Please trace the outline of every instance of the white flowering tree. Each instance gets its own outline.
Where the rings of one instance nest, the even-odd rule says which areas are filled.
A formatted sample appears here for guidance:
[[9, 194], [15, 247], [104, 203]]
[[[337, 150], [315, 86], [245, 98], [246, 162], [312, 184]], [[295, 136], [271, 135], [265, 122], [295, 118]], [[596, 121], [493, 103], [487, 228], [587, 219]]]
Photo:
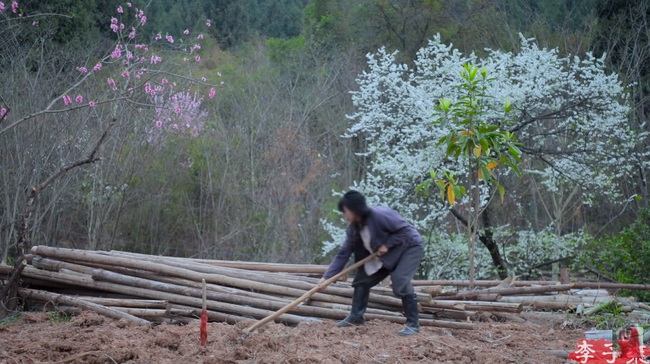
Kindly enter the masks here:
[[[548, 193], [559, 195], [568, 187], [578, 189], [582, 204], [588, 204], [594, 197], [603, 195], [613, 199], [623, 199], [616, 182], [633, 171], [635, 160], [648, 160], [647, 156], [632, 155], [635, 145], [648, 136], [630, 129], [628, 121], [629, 106], [625, 89], [615, 74], [607, 74], [603, 60], [588, 54], [585, 58], [560, 56], [556, 49], [540, 49], [533, 40], [522, 38], [519, 52], [488, 51], [486, 56], [465, 55], [436, 37], [424, 48], [419, 51], [413, 67], [397, 63], [394, 54], [383, 49], [368, 57], [368, 70], [358, 78], [359, 90], [352, 95], [357, 112], [349, 116], [352, 122], [345, 137], [358, 137], [364, 141], [365, 150], [359, 155], [369, 160], [366, 176], [355, 187], [365, 192], [372, 203], [386, 204], [395, 207], [427, 237], [444, 236], [447, 229], [443, 220], [450, 212], [466, 225], [467, 200], [461, 200], [455, 208], [435, 197], [424, 197], [415, 193], [416, 186], [430, 178], [430, 171], [447, 171], [460, 179], [467, 178], [467, 160], [448, 157], [445, 145], [437, 145], [440, 139], [450, 134], [450, 127], [433, 121], [444, 117], [438, 105], [441, 98], [460, 99], [459, 87], [463, 82], [460, 71], [464, 64], [470, 63], [487, 70], [494, 80], [488, 83], [484, 94], [495, 101], [494, 115], [486, 115], [487, 119], [514, 135], [521, 144], [522, 158], [522, 171]], [[325, 223], [335, 240], [324, 245], [324, 251], [329, 251], [341, 241], [333, 223]], [[494, 244], [487, 247], [494, 263], [503, 258]], [[512, 110], [509, 118], [500, 117], [504, 100], [509, 100]], [[501, 169], [499, 179], [507, 179], [512, 170]], [[492, 234], [484, 233], [479, 239], [487, 246]], [[485, 187], [483, 203], [484, 207], [492, 193]]]

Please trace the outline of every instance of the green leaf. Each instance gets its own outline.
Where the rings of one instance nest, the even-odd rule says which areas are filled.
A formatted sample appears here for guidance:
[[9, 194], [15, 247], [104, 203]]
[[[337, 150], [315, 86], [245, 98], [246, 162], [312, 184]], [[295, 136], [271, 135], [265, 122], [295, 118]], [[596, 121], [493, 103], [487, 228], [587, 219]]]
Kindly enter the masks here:
[[502, 184], [498, 184], [497, 187], [497, 189], [499, 193], [501, 200], [502, 203], [504, 200], [505, 193], [505, 189]]
[[517, 162], [521, 162], [521, 150], [515, 146], [509, 143], [508, 148], [510, 156], [516, 160]]
[[431, 184], [431, 180], [427, 179], [416, 187], [416, 194], [421, 194], [427, 196], [428, 196]]
[[506, 99], [504, 102], [504, 109], [506, 113], [509, 113], [511, 111], [512, 107], [510, 100], [511, 99]]
[[446, 98], [442, 98], [439, 100], [440, 106], [440, 107], [445, 113], [449, 113], [451, 107], [451, 103], [452, 103], [451, 99]]

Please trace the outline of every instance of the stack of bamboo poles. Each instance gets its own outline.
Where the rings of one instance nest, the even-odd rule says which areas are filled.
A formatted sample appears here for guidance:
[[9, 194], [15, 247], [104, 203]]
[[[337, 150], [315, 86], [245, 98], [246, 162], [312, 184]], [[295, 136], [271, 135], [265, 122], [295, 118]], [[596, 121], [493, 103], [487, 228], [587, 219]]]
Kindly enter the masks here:
[[[27, 301], [92, 310], [104, 315], [144, 325], [154, 322], [169, 321], [187, 323], [200, 317], [202, 302], [202, 279], [206, 280], [208, 317], [212, 321], [235, 323], [249, 319], [262, 319], [282, 308], [315, 286], [320, 278], [308, 275], [320, 275], [327, 267], [312, 265], [297, 265], [220, 261], [155, 256], [117, 251], [91, 251], [35, 246], [22, 273], [23, 286], [18, 293]], [[445, 286], [464, 286], [461, 281], [414, 281], [420, 305], [420, 323], [424, 326], [435, 326], [456, 329], [472, 329], [476, 326], [470, 321], [482, 312], [515, 321], [522, 320], [518, 315], [526, 306], [533, 309], [566, 308], [575, 303], [594, 306], [610, 300], [610, 296], [597, 295], [588, 297], [576, 294], [577, 284], [532, 283], [524, 285], [517, 281], [503, 288], [503, 282], [485, 285], [479, 280], [477, 285], [487, 287], [476, 290], [443, 290]], [[349, 282], [336, 282], [275, 320], [292, 326], [301, 322], [327, 319], [340, 320], [346, 317], [349, 311], [353, 290]], [[401, 313], [401, 300], [394, 297], [389, 287], [377, 286], [371, 292], [366, 318], [402, 323], [406, 320]], [[0, 266], [0, 277], [8, 275], [10, 267]]]
[[[448, 291], [442, 296], [434, 297], [438, 300], [466, 300], [479, 299], [485, 301], [497, 301], [503, 303], [514, 303], [521, 304], [524, 310], [557, 310], [570, 311], [586, 316], [595, 314], [605, 309], [610, 305], [616, 305], [619, 312], [628, 313], [650, 320], [650, 305], [635, 302], [633, 297], [627, 298], [612, 296], [609, 291], [628, 290], [650, 290], [650, 285], [644, 284], [630, 284], [611, 282], [582, 282], [562, 283], [554, 281], [515, 281], [511, 278], [505, 281], [487, 280], [474, 281], [474, 286], [481, 288], [474, 290]], [[469, 281], [453, 280], [438, 280], [436, 281], [413, 281], [414, 287], [425, 287], [429, 290], [444, 286], [469, 287]], [[517, 320], [511, 316], [495, 314], [497, 316]]]

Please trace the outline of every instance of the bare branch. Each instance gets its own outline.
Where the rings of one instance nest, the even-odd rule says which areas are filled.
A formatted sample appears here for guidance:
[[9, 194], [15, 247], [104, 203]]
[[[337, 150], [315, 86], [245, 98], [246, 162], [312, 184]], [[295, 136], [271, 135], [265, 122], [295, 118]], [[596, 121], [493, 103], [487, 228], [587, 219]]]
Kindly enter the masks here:
[[51, 183], [67, 173], [68, 172], [73, 169], [86, 164], [91, 164], [101, 159], [98, 155], [99, 150], [102, 144], [104, 143], [110, 132], [116, 124], [116, 119], [113, 119], [105, 130], [101, 136], [97, 141], [93, 148], [85, 159], [79, 160], [69, 164], [63, 167], [56, 173], [52, 175], [43, 182], [37, 186], [32, 188], [38, 192], [44, 189]]

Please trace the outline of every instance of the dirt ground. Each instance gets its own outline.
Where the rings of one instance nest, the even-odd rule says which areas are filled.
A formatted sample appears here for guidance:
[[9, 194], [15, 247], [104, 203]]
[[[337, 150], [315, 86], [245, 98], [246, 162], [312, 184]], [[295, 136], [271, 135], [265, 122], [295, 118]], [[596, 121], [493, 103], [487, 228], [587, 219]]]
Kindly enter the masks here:
[[365, 326], [345, 329], [336, 328], [333, 322], [319, 322], [290, 327], [279, 324], [270, 324], [245, 338], [242, 329], [248, 326], [246, 322], [233, 326], [220, 323], [210, 323], [208, 329], [208, 344], [204, 347], [199, 346], [199, 325], [178, 326], [165, 324], [153, 327], [134, 326], [89, 312], [85, 312], [67, 322], [57, 322], [45, 313], [24, 313], [19, 320], [0, 326], [0, 363], [236, 363], [483, 363], [571, 363], [546, 353], [545, 349], [570, 350], [583, 335], [583, 330], [562, 328], [566, 317], [561, 314], [526, 314], [526, 323], [481, 322], [477, 323], [479, 329], [472, 331], [425, 327], [417, 337], [400, 337], [396, 335], [401, 325], [379, 321], [370, 321]]

